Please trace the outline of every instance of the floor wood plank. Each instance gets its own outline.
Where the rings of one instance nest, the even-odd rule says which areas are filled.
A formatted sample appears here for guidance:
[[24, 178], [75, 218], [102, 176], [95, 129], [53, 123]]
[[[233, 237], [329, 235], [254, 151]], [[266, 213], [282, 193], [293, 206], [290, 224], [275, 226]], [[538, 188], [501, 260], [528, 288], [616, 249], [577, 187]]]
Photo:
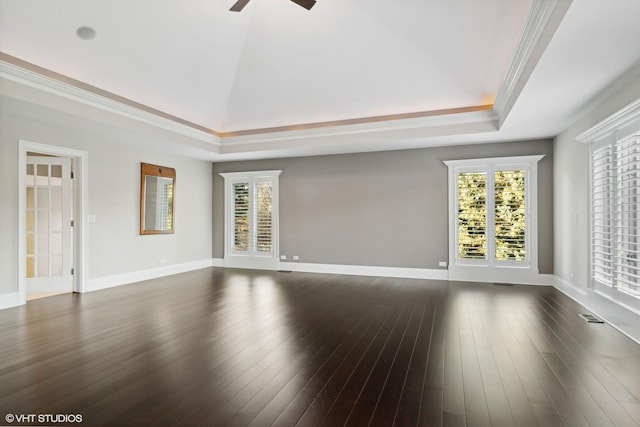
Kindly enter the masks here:
[[116, 425], [121, 426], [346, 426], [640, 426], [640, 347], [608, 325], [589, 325], [577, 315], [586, 309], [550, 287], [504, 286], [473, 283], [209, 268], [92, 293], [59, 295], [30, 301], [26, 306], [0, 311], [0, 415], [42, 413], [82, 414], [84, 426]]

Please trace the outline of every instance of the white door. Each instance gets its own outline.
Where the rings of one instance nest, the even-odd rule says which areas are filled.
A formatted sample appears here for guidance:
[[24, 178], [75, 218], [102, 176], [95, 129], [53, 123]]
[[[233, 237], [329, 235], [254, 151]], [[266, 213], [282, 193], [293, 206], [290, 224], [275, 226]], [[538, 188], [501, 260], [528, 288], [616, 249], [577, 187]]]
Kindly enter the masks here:
[[55, 157], [27, 156], [26, 194], [26, 266], [27, 290], [28, 294], [41, 293], [73, 292], [72, 257], [72, 237], [71, 207], [72, 199], [71, 159]]

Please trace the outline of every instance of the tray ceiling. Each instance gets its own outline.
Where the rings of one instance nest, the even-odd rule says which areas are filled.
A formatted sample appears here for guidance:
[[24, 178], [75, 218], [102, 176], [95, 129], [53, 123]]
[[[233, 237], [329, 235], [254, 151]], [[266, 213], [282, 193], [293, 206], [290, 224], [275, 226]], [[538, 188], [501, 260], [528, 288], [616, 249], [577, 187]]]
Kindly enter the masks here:
[[[606, 54], [613, 40], [623, 40], [624, 46], [617, 46], [614, 65], [595, 74], [582, 88], [592, 95], [640, 59], [640, 47], [623, 38], [634, 33], [631, 15], [640, 16], [638, 2], [626, 0], [571, 2], [567, 0], [459, 0], [453, 1], [319, 0], [310, 12], [287, 0], [253, 0], [239, 13], [229, 12], [233, 0], [192, 0], [180, 2], [165, 0], [111, 1], [59, 0], [0, 0], [0, 59], [20, 65], [32, 63], [34, 71], [151, 112], [215, 136], [219, 154], [226, 143], [250, 144], [273, 140], [278, 131], [302, 128], [326, 127], [443, 115], [461, 111], [493, 111], [494, 133], [509, 125], [506, 115], [492, 107], [501, 93], [509, 92], [508, 83], [518, 84], [508, 107], [522, 116], [513, 118], [513, 123], [524, 123], [511, 133], [518, 138], [552, 136], [556, 128], [526, 133], [524, 114], [537, 105], [528, 106], [522, 94], [536, 100], [536, 93], [528, 93], [535, 78], [543, 89], [555, 83], [549, 70], [561, 69], [556, 76], [565, 80], [573, 65], [564, 61], [562, 55], [571, 53], [567, 41], [575, 42], [573, 49], [585, 54], [585, 43], [600, 40], [596, 48]], [[526, 69], [522, 81], [508, 81], [510, 69], [535, 25], [543, 25], [540, 39], [530, 45], [532, 61], [520, 64]], [[564, 10], [532, 24], [532, 11], [549, 4], [565, 4]], [[586, 99], [579, 88], [571, 88], [565, 115]], [[411, 140], [448, 137], [445, 131], [406, 135]], [[75, 32], [84, 25], [95, 29], [95, 39], [83, 40]], [[606, 34], [599, 24], [617, 22], [617, 35]], [[476, 135], [479, 130], [467, 129], [450, 135]], [[404, 121], [404, 132], [413, 125]], [[252, 151], [251, 146], [235, 151]]]

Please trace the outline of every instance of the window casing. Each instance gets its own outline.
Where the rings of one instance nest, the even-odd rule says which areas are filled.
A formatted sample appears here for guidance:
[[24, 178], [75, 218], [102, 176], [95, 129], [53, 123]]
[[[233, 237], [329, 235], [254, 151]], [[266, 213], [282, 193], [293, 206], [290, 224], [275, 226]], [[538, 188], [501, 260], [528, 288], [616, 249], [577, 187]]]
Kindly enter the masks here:
[[525, 283], [537, 283], [537, 162], [544, 156], [522, 156], [516, 157], [444, 161], [449, 169], [449, 280], [503, 281]]
[[576, 137], [578, 141], [589, 145], [589, 247], [590, 251], [589, 264], [590, 290], [640, 315], [640, 264], [638, 260], [640, 251], [640, 98], [636, 100], [602, 120]]
[[269, 269], [278, 269], [278, 182], [281, 171], [266, 171], [231, 173], [221, 173], [225, 181], [225, 266], [233, 267]]
[[632, 298], [640, 301], [640, 129], [630, 132], [617, 132], [610, 137], [591, 145], [590, 156], [591, 182], [591, 267], [592, 289], [616, 300], [624, 300], [628, 305], [640, 307]]

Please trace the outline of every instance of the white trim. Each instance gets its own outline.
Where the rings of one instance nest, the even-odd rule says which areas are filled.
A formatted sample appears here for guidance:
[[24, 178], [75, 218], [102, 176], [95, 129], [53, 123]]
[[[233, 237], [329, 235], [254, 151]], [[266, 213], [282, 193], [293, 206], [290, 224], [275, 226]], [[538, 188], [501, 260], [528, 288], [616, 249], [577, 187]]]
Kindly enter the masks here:
[[24, 140], [19, 140], [18, 161], [18, 290], [20, 304], [25, 304], [27, 295], [25, 258], [26, 254], [25, 240], [26, 232], [26, 172], [27, 152], [34, 152], [56, 156], [72, 158], [74, 167], [74, 234], [75, 238], [74, 245], [74, 281], [73, 288], [74, 292], [83, 292], [87, 291], [88, 269], [88, 257], [86, 252], [88, 247], [88, 231], [85, 226], [84, 220], [88, 204], [88, 152], [64, 147], [31, 142]]
[[385, 120], [348, 124], [312, 124], [307, 128], [288, 130], [258, 129], [256, 134], [222, 136], [212, 129], [203, 130], [185, 123], [124, 103], [5, 61], [0, 61], [0, 78], [84, 104], [207, 143], [215, 155], [240, 155], [249, 151], [273, 152], [283, 150], [299, 150], [302, 141], [305, 147], [343, 147], [347, 144], [357, 145], [361, 144], [382, 143], [391, 139], [411, 141], [417, 138], [425, 139], [433, 136], [475, 134], [485, 132], [494, 132], [500, 129], [573, 0], [533, 0], [523, 32], [517, 45], [507, 73], [500, 87], [492, 110], [436, 114], [419, 117]]
[[[449, 258], [449, 280], [489, 282], [503, 282], [523, 284], [539, 284], [538, 262], [537, 191], [537, 164], [545, 155], [529, 155], [522, 156], [482, 158], [442, 161], [448, 168], [448, 214], [449, 224], [448, 228]], [[457, 250], [457, 239], [458, 235], [457, 218], [457, 176], [459, 172], [481, 171], [487, 173], [487, 189], [493, 185], [493, 172], [511, 168], [524, 169], [526, 173], [525, 186], [525, 205], [527, 210], [526, 221], [526, 260], [519, 262], [506, 262], [494, 260], [493, 249], [492, 232], [487, 233], [487, 260], [459, 260]], [[487, 192], [487, 213], [493, 211], [493, 193]], [[487, 214], [486, 230], [493, 230], [493, 215]]]
[[337, 125], [310, 124], [308, 128], [294, 130], [272, 131], [265, 128], [262, 133], [222, 137], [213, 129], [200, 129], [197, 124], [190, 125], [143, 109], [73, 85], [19, 66], [5, 60], [0, 60], [0, 78], [31, 88], [67, 99], [200, 141], [209, 145], [211, 153], [224, 156], [254, 151], [274, 152], [281, 150], [300, 149], [300, 143], [304, 142], [305, 147], [343, 146], [347, 144], [381, 143], [390, 140], [411, 140], [436, 136], [474, 134], [484, 132], [495, 132], [502, 126], [573, 0], [533, 0], [529, 14], [506, 75], [499, 89], [493, 108], [489, 110], [434, 115], [421, 117], [396, 119]]
[[601, 121], [576, 137], [578, 141], [586, 144], [595, 142], [608, 137], [615, 132], [629, 125], [631, 125], [638, 120], [640, 120], [640, 98], [625, 107]]
[[160, 116], [89, 91], [20, 67], [5, 61], [0, 61], [0, 77], [14, 82], [68, 99], [134, 120], [208, 143], [219, 149], [220, 145], [220, 138], [215, 135]]
[[151, 269], [138, 271], [103, 277], [89, 280], [88, 291], [93, 291], [110, 288], [157, 278], [181, 273], [205, 268], [212, 267], [213, 263], [213, 258], [208, 258], [202, 260], [194, 261]]
[[309, 263], [287, 262], [280, 262], [280, 266], [281, 270], [287, 270], [299, 272], [335, 274], [383, 277], [408, 278], [417, 279], [442, 280], [447, 280], [448, 274], [446, 270], [415, 268], [388, 267], [330, 264]]
[[519, 97], [523, 89], [550, 41], [571, 4], [572, 0], [534, 0], [528, 18], [506, 75], [497, 94], [493, 109], [499, 117], [498, 123], [499, 129], [505, 121], [513, 106]]
[[228, 254], [224, 260], [224, 267], [229, 268], [251, 269], [266, 270], [276, 270], [280, 269], [280, 263], [276, 256], [272, 257], [250, 256], [246, 255]]
[[582, 289], [576, 286], [567, 280], [562, 278], [558, 276], [554, 276], [554, 287], [571, 297], [573, 299], [577, 300], [582, 299], [588, 295], [586, 289]]
[[[617, 198], [619, 179], [616, 155], [619, 149], [619, 142], [630, 136], [640, 132], [640, 97], [623, 108], [607, 117], [576, 137], [577, 141], [590, 145], [588, 152], [587, 172], [588, 182], [588, 227], [589, 255], [588, 260], [589, 294], [597, 295], [628, 310], [639, 313], [640, 307], [640, 298], [625, 291], [624, 287], [620, 287], [615, 273], [612, 274], [610, 285], [602, 284], [594, 277], [593, 257], [594, 259], [593, 214], [594, 203], [593, 194], [593, 151], [609, 146], [611, 150], [612, 174], [613, 185], [610, 196], [612, 200]], [[613, 220], [613, 230], [619, 229], [614, 206], [610, 213]], [[612, 254], [616, 252], [615, 232], [612, 232], [611, 239]]]
[[555, 275], [551, 274], [539, 274], [538, 277], [539, 281], [538, 283], [539, 285], [550, 286], [554, 286], [555, 284]]
[[487, 166], [520, 165], [525, 163], [529, 163], [531, 164], [539, 162], [546, 155], [527, 155], [525, 156], [493, 157], [491, 158], [476, 158], [456, 160], [446, 160], [442, 162], [447, 166], [460, 167], [466, 167]]
[[525, 267], [492, 267], [483, 265], [481, 266], [456, 266], [450, 265], [449, 270], [449, 281], [455, 281], [493, 283], [508, 283], [530, 285], [552, 285], [553, 281], [549, 282], [546, 274], [544, 280], [538, 272], [537, 268], [534, 269]]
[[330, 126], [277, 131], [246, 135], [230, 136], [222, 138], [223, 154], [237, 152], [229, 148], [250, 144], [261, 144], [290, 141], [295, 142], [305, 139], [322, 138], [351, 135], [368, 134], [380, 132], [399, 131], [414, 129], [422, 129], [460, 126], [477, 123], [486, 123], [491, 125], [495, 131], [498, 117], [494, 110], [485, 110], [419, 117]]
[[213, 258], [212, 261], [212, 267], [224, 267], [224, 258]]
[[583, 306], [589, 311], [606, 321], [610, 325], [640, 345], [640, 314], [628, 307], [610, 299], [598, 293], [585, 290], [576, 286], [561, 278], [556, 275], [554, 287], [567, 296]]
[[[224, 267], [275, 270], [279, 270], [279, 177], [283, 170], [265, 170], [257, 171], [219, 173], [225, 180], [224, 186], [225, 190], [224, 199], [225, 208], [224, 225]], [[237, 252], [232, 249], [229, 236], [234, 207], [232, 201], [232, 184], [249, 182], [250, 186], [250, 215], [255, 212], [252, 207], [253, 203], [253, 184], [257, 182], [264, 182], [265, 180], [272, 183], [272, 247], [270, 253], [260, 253], [253, 250], [253, 236], [251, 230], [249, 236], [249, 250], [245, 252]]]
[[10, 293], [0, 294], [0, 310], [15, 307], [20, 305], [20, 296], [19, 292], [14, 292]]
[[218, 173], [219, 175], [226, 179], [247, 178], [265, 178], [278, 177], [282, 172], [282, 170], [266, 170], [262, 171], [235, 172]]

